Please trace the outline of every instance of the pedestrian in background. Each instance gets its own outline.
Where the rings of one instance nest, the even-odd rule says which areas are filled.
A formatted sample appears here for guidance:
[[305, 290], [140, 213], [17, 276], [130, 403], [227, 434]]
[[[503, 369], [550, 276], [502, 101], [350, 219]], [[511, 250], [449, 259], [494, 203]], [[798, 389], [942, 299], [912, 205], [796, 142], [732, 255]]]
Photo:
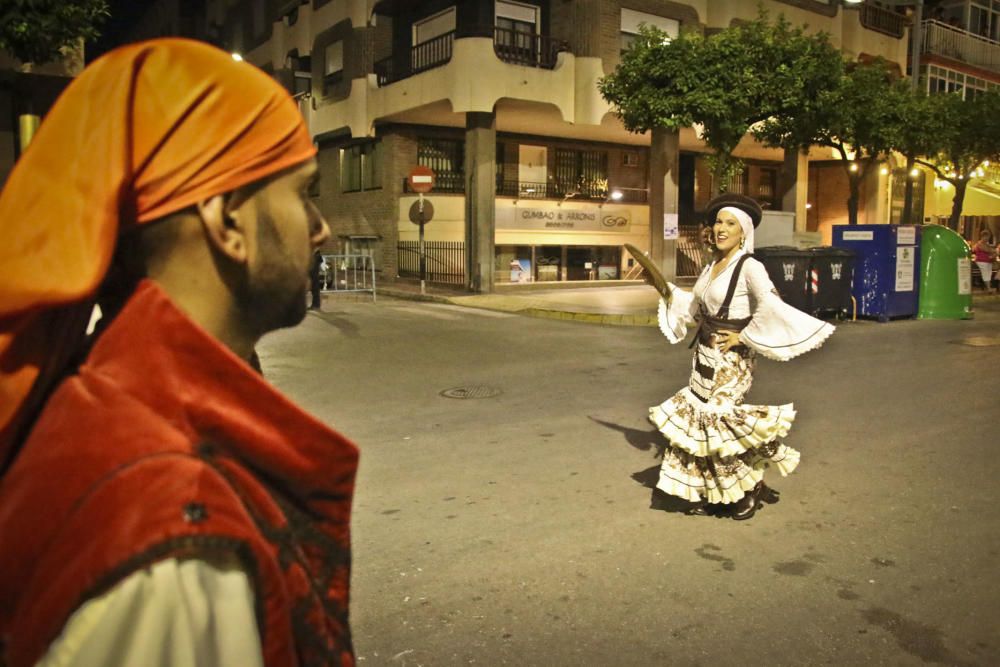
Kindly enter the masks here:
[[[354, 665], [348, 618], [350, 559], [349, 519], [358, 454], [353, 443], [298, 409], [249, 366], [255, 344], [264, 333], [301, 322], [306, 310], [303, 295], [314, 250], [329, 237], [329, 228], [307, 194], [317, 172], [315, 148], [295, 102], [271, 76], [205, 43], [165, 38], [123, 47], [92, 63], [62, 93], [0, 194], [0, 471], [0, 665], [138, 665], [146, 667]], [[86, 336], [96, 302], [102, 315], [93, 334]]]
[[316, 248], [313, 253], [312, 260], [310, 267], [310, 280], [311, 302], [310, 309], [317, 310], [321, 310], [321, 294], [322, 282], [324, 259], [320, 249]]
[[997, 249], [993, 242], [991, 232], [987, 229], [983, 229], [980, 233], [978, 242], [973, 246], [974, 260], [977, 265], [983, 281], [985, 290], [989, 293], [994, 291], [991, 284], [993, 269], [993, 263], [997, 256]]
[[753, 258], [755, 228], [763, 215], [755, 200], [738, 194], [724, 194], [712, 200], [705, 209], [712, 226], [713, 261], [705, 267], [690, 293], [669, 284], [669, 295], [659, 301], [658, 316], [660, 329], [672, 344], [682, 341], [692, 326], [697, 326], [692, 346], [695, 350], [689, 384], [666, 401], [649, 409], [649, 418], [668, 439], [656, 488], [692, 503], [688, 513], [705, 515], [730, 507], [733, 519], [751, 519], [765, 497], [775, 496], [763, 483], [766, 468], [774, 465], [785, 476], [797, 468], [800, 453], [779, 441], [788, 433], [796, 414], [793, 405], [753, 405], [743, 402], [752, 382], [756, 354], [783, 362], [820, 346], [835, 329], [781, 301], [762, 263]]

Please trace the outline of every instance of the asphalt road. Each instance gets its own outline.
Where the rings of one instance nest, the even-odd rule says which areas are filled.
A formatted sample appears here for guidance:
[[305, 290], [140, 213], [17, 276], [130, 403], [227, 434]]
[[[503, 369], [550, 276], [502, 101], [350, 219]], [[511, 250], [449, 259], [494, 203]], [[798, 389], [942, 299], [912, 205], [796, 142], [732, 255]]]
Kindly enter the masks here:
[[[361, 665], [999, 665], [1000, 652], [1000, 303], [988, 304], [969, 322], [844, 323], [823, 348], [787, 364], [760, 360], [749, 400], [756, 403], [794, 402], [799, 416], [786, 442], [803, 453], [794, 476], [767, 478], [783, 495], [748, 522], [685, 515], [651, 502], [659, 435], [646, 419], [647, 407], [661, 402], [686, 382], [691, 357], [685, 346], [670, 346], [656, 329], [561, 322], [450, 306], [381, 299], [377, 302], [327, 302], [323, 315], [310, 315], [299, 328], [272, 334], [259, 347], [266, 375], [300, 404], [359, 443], [362, 453], [353, 519], [352, 624]], [[448, 399], [440, 392], [454, 388], [488, 388], [500, 393], [492, 398]]]

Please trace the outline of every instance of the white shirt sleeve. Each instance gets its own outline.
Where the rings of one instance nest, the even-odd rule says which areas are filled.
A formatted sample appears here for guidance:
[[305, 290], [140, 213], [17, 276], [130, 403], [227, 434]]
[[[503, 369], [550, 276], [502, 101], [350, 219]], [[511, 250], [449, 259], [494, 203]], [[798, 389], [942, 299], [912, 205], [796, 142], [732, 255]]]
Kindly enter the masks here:
[[786, 361], [822, 345], [835, 329], [832, 325], [800, 311], [781, 300], [763, 264], [752, 258], [744, 264], [743, 271], [747, 284], [751, 305], [752, 319], [740, 334], [739, 339], [747, 346], [768, 358], [781, 361]]
[[688, 328], [695, 324], [695, 315], [697, 311], [698, 305], [693, 293], [681, 289], [671, 283], [667, 283], [671, 289], [671, 297], [669, 302], [661, 298], [658, 307], [658, 321], [660, 330], [673, 345], [686, 338]]
[[193, 559], [167, 559], [132, 574], [103, 595], [90, 599], [74, 612], [37, 667], [98, 667], [112, 665], [127, 667], [263, 667], [262, 649], [255, 614], [254, 596], [250, 579], [234, 556], [229, 560], [215, 562]]

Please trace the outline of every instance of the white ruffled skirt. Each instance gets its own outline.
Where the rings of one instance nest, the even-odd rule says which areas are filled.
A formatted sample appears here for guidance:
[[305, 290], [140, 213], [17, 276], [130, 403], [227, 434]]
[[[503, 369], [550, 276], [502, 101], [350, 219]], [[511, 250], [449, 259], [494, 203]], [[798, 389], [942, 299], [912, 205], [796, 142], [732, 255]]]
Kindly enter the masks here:
[[662, 464], [657, 489], [689, 501], [727, 504], [738, 501], [762, 479], [766, 468], [773, 465], [784, 477], [797, 467], [800, 457], [799, 452], [781, 443], [778, 439], [786, 436], [795, 418], [793, 404], [766, 406], [745, 404], [743, 400], [751, 385], [755, 354], [744, 346], [725, 353], [699, 343], [696, 347], [689, 385], [660, 405], [650, 408], [650, 419], [669, 441]]

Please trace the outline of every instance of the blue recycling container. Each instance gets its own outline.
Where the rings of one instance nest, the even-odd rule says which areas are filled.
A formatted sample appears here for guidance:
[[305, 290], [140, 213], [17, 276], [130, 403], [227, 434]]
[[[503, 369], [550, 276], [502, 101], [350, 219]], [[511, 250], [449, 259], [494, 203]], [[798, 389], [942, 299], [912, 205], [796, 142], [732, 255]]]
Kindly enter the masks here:
[[857, 302], [858, 315], [877, 319], [882, 323], [894, 318], [915, 317], [918, 311], [921, 228], [917, 225], [901, 225], [877, 224], [873, 225], [837, 225], [833, 227], [833, 246], [853, 250], [856, 254], [856, 261], [852, 293]]

